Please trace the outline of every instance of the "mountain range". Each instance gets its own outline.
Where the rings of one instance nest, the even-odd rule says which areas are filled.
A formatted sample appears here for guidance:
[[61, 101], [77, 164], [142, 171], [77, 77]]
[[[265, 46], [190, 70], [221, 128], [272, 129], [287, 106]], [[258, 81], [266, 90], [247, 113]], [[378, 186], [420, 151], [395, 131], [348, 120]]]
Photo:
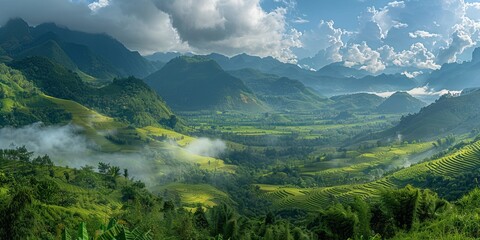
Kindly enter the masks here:
[[34, 27], [29, 26], [26, 22], [21, 19], [12, 19], [0, 28], [0, 47], [3, 53], [3, 59], [10, 59], [19, 60], [31, 56], [41, 56], [46, 57], [74, 71], [78, 71], [89, 76], [103, 80], [111, 80], [115, 77], [126, 77], [130, 76], [143, 77], [153, 72], [157, 69], [155, 65], [141, 56], [138, 52], [133, 52], [129, 50], [121, 43], [108, 35], [102, 34], [94, 34], [75, 31], [49, 23], [41, 24]]
[[160, 94], [172, 108], [183, 111], [188, 110], [248, 110], [259, 111], [267, 108], [240, 79], [232, 76], [226, 72], [213, 60], [199, 56], [191, 57], [182, 56], [174, 59], [167, 63], [163, 68], [149, 76], [145, 80], [147, 84]]
[[452, 63], [444, 64], [439, 70], [433, 71], [426, 81], [427, 85], [437, 90], [441, 90], [444, 89], [461, 91], [462, 90], [468, 88], [480, 87], [480, 47], [474, 50], [472, 56], [472, 60], [461, 63]]

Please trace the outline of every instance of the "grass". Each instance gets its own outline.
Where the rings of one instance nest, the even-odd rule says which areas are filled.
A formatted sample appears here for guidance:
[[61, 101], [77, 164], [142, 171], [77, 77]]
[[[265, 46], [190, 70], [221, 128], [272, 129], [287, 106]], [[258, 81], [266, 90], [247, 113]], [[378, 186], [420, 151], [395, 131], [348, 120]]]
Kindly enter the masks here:
[[480, 154], [480, 141], [477, 141], [447, 156], [431, 161], [418, 164], [398, 171], [392, 174], [375, 181], [363, 184], [349, 185], [344, 185], [329, 187], [305, 189], [266, 185], [258, 185], [263, 192], [265, 196], [273, 202], [274, 207], [282, 209], [289, 208], [300, 208], [311, 211], [315, 211], [333, 203], [350, 201], [355, 197], [359, 197], [365, 199], [370, 198], [374, 198], [379, 195], [382, 190], [390, 188], [400, 188], [410, 184], [416, 185], [417, 180], [427, 175], [451, 177], [464, 171], [472, 170], [480, 167], [480, 160], [478, 157]]
[[[47, 167], [35, 167], [36, 177], [38, 180], [47, 179], [54, 181], [63, 192], [62, 194], [75, 194], [76, 203], [70, 206], [66, 207], [55, 205], [50, 205], [43, 203], [39, 203], [46, 212], [47, 214], [59, 216], [76, 214], [80, 215], [84, 219], [95, 217], [102, 219], [108, 219], [112, 215], [120, 213], [122, 204], [121, 199], [121, 194], [118, 189], [114, 190], [101, 188], [89, 189], [74, 185], [66, 181], [64, 177], [64, 172], [68, 172], [72, 178], [75, 178], [74, 170], [60, 167], [51, 167], [54, 171], [54, 177], [49, 177], [49, 173]], [[25, 163], [14, 161], [0, 161], [0, 172], [7, 172], [15, 174], [18, 169], [25, 165]], [[0, 197], [5, 196], [8, 192], [8, 188], [2, 187], [0, 189]]]
[[101, 147], [102, 151], [109, 152], [113, 152], [120, 151], [121, 147], [107, 140], [101, 133], [110, 131], [114, 131], [119, 128], [126, 127], [125, 124], [116, 121], [112, 118], [102, 115], [77, 103], [73, 101], [55, 98], [46, 95], [42, 95], [42, 97], [60, 106], [68, 112], [72, 114], [72, 123], [81, 127], [84, 129], [84, 133], [88, 138], [92, 140]]
[[151, 190], [156, 194], [161, 194], [167, 191], [172, 191], [179, 194], [181, 198], [182, 205], [186, 207], [194, 208], [199, 205], [206, 207], [212, 207], [222, 202], [229, 202], [230, 200], [227, 194], [210, 185], [206, 184], [191, 184], [175, 183], [157, 187]]
[[153, 126], [146, 126], [148, 127], [140, 128], [138, 129], [139, 133], [143, 134], [143, 135], [151, 138], [160, 137], [164, 136], [171, 140], [175, 141], [179, 146], [185, 146], [187, 145], [194, 140], [194, 138], [174, 131], [166, 129]]
[[326, 183], [334, 183], [339, 181], [344, 178], [356, 178], [364, 180], [364, 181], [372, 179], [372, 170], [377, 169], [383, 172], [388, 169], [390, 169], [414, 162], [418, 162], [426, 153], [432, 150], [433, 146], [430, 141], [425, 143], [405, 144], [398, 144], [386, 147], [378, 147], [361, 152], [355, 151], [348, 151], [346, 158], [340, 158], [327, 161], [313, 162], [305, 163], [299, 167], [303, 176], [321, 177]]

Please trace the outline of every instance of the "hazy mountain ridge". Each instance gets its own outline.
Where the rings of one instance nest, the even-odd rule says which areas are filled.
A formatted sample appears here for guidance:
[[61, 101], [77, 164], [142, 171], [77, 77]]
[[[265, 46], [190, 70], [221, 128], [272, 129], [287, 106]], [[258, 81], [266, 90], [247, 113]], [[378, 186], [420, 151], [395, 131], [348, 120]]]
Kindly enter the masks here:
[[247, 88], [241, 80], [232, 76], [226, 72], [214, 61], [207, 58], [198, 56], [192, 57], [183, 56], [174, 59], [167, 63], [163, 68], [149, 76], [145, 80], [158, 94], [164, 98], [169, 105], [178, 110], [251, 110], [256, 111], [265, 109], [264, 104], [254, 96], [250, 89]]
[[472, 56], [472, 60], [460, 63], [450, 63], [442, 65], [441, 69], [432, 72], [426, 81], [427, 85], [434, 88], [437, 90], [445, 89], [454, 90], [460, 91], [467, 88], [471, 88], [480, 87], [480, 47], [474, 50]]
[[306, 110], [319, 109], [325, 106], [328, 100], [315, 92], [315, 91], [308, 88], [302, 83], [300, 81], [278, 76], [271, 74], [265, 74], [253, 69], [243, 69], [241, 70], [229, 71], [230, 74], [242, 80], [246, 85], [249, 88], [263, 101], [274, 108], [280, 111], [285, 111]]
[[114, 76], [134, 76], [143, 77], [156, 70], [155, 65], [146, 60], [137, 52], [133, 52], [129, 50], [121, 43], [109, 36], [102, 34], [92, 34], [75, 31], [60, 27], [52, 23], [41, 24], [31, 28], [26, 22], [21, 19], [12, 19], [0, 29], [0, 46], [6, 51], [8, 55], [15, 59], [19, 59], [31, 56], [42, 56], [47, 57], [73, 70], [77, 68], [86, 73], [98, 78], [111, 80]]
[[377, 111], [381, 113], [414, 113], [418, 112], [421, 108], [426, 106], [427, 104], [405, 92], [396, 92], [384, 101], [377, 107]]

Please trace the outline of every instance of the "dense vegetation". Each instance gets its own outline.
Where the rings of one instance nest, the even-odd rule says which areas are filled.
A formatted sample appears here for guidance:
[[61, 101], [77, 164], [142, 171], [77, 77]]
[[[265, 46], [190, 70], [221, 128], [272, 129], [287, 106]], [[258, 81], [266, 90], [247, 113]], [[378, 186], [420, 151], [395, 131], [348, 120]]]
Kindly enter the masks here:
[[38, 56], [46, 57], [55, 62], [64, 66], [73, 71], [78, 71], [82, 74], [89, 74], [88, 78], [92, 78], [100, 80], [110, 80], [114, 77], [124, 77], [131, 76], [144, 77], [157, 69], [156, 66], [140, 56], [138, 52], [131, 52], [122, 44], [109, 36], [102, 34], [92, 34], [75, 31], [60, 27], [52, 23], [42, 24], [35, 27], [30, 27], [23, 19], [12, 19], [0, 28], [0, 47], [5, 50], [5, 55], [12, 59], [20, 60], [27, 57]]
[[[445, 95], [429, 106], [405, 92], [399, 92], [386, 99], [373, 94], [352, 92], [407, 90], [417, 86], [417, 81], [400, 74], [369, 76], [365, 71], [346, 67], [343, 63], [332, 64], [317, 71], [306, 70], [292, 64], [282, 63], [270, 57], [262, 58], [243, 54], [230, 58], [216, 54], [205, 56], [151, 56], [156, 62], [150, 62], [109, 36], [76, 32], [49, 23], [31, 27], [22, 20], [16, 18], [0, 28], [0, 129], [7, 137], [0, 135], [0, 239], [287, 239], [291, 240], [326, 239], [480, 239], [479, 222], [480, 192], [478, 188], [480, 145], [480, 91], [471, 89], [459, 95]], [[472, 63], [446, 65], [432, 75], [453, 72], [460, 68], [473, 72], [480, 53], [476, 50]], [[55, 134], [45, 133], [45, 129], [65, 129], [65, 125], [75, 130], [68, 132], [71, 143]], [[16, 131], [30, 129], [25, 139], [17, 139]], [[348, 94], [325, 98], [315, 90], [330, 94], [337, 93]], [[40, 154], [30, 152], [23, 142]], [[462, 84], [472, 84], [467, 78]], [[128, 75], [148, 78], [142, 80]]]
[[165, 125], [171, 128], [175, 128], [176, 122], [170, 120], [174, 115], [162, 99], [157, 95], [141, 80], [132, 77], [123, 79], [116, 79], [111, 83], [99, 88], [93, 87], [81, 80], [77, 74], [67, 69], [44, 58], [38, 57], [32, 57], [21, 61], [13, 62], [10, 66], [23, 72], [27, 78], [33, 82], [35, 86], [48, 95], [59, 98], [72, 100], [96, 110], [109, 116], [114, 117], [137, 126]]
[[[206, 209], [199, 207], [190, 212], [176, 205], [171, 201], [156, 197], [146, 191], [142, 182], [128, 179], [128, 170], [121, 172], [121, 168], [100, 163], [98, 167], [100, 173], [95, 173], [92, 167], [86, 166], [80, 169], [73, 169], [54, 167], [48, 156], [35, 157], [26, 148], [20, 148], [0, 151], [0, 184], [2, 203], [0, 207], [1, 215], [0, 236], [4, 239], [26, 239], [30, 238], [53, 239], [66, 235], [82, 237], [67, 229], [80, 229], [79, 234], [97, 236], [101, 239], [114, 239], [107, 236], [115, 229], [116, 235], [120, 233], [141, 236], [151, 235], [155, 239], [170, 237], [177, 239], [202, 239], [210, 237], [219, 237], [234, 239], [376, 239], [386, 238], [405, 239], [437, 239], [437, 237], [451, 237], [466, 239], [479, 237], [478, 229], [477, 212], [473, 210], [480, 206], [480, 190], [475, 190], [451, 204], [440, 198], [432, 191], [416, 189], [410, 186], [396, 190], [385, 190], [375, 200], [365, 201], [359, 198], [353, 198], [343, 204], [337, 203], [316, 212], [308, 212], [298, 209], [273, 211], [263, 214], [246, 217], [225, 203]], [[103, 216], [113, 217], [119, 220], [107, 224]]]
[[[170, 106], [177, 110], [264, 110], [263, 103], [257, 99], [241, 80], [230, 75], [223, 70], [215, 61], [206, 58], [195, 56], [197, 57], [179, 57], [174, 59], [168, 63], [160, 70], [146, 78], [146, 82], [162, 96]], [[182, 91], [182, 95], [177, 93]]]

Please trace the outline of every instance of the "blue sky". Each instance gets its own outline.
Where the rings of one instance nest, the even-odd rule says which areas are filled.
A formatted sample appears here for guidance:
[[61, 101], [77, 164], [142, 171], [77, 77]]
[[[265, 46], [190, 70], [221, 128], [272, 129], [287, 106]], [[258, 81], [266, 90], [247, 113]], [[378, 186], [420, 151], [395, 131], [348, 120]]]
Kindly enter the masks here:
[[[374, 1], [342, 0], [303, 0], [295, 1], [295, 8], [288, 14], [291, 21], [301, 18], [309, 21], [308, 23], [298, 24], [292, 23], [299, 29], [306, 30], [312, 28], [322, 20], [334, 20], [338, 26], [342, 28], [353, 29], [358, 25], [357, 17], [361, 12], [366, 11], [367, 7], [374, 6], [378, 7], [386, 5], [389, 1], [381, 0]], [[278, 7], [283, 7], [288, 6], [288, 1], [262, 0], [261, 4], [268, 12]]]
[[[260, 56], [272, 56], [282, 61], [302, 64], [315, 69], [333, 62], [343, 62], [346, 66], [360, 68], [377, 74], [392, 69], [400, 69], [413, 75], [439, 68], [442, 64], [467, 60], [480, 41], [480, 0], [273, 0], [41, 0], [24, 0], [20, 1], [0, 0], [0, 25], [13, 17], [21, 17], [32, 25], [51, 22], [77, 30], [96, 33], [106, 33], [118, 39], [129, 48], [144, 54], [169, 51], [190, 52], [201, 54], [215, 52], [231, 56], [242, 53]], [[315, 57], [309, 61], [301, 59]]]

